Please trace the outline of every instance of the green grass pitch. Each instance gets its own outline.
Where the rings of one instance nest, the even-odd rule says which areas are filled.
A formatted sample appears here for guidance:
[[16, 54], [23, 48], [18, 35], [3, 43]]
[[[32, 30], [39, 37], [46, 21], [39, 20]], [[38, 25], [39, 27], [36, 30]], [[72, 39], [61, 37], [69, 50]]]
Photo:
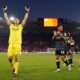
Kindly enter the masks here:
[[[68, 67], [63, 67], [61, 66], [61, 71], [62, 72], [53, 72], [56, 70], [55, 59], [55, 55], [53, 54], [22, 54], [20, 58], [21, 62], [20, 61], [20, 66], [18, 74], [18, 75], [15, 79], [12, 75], [12, 71], [11, 71], [12, 69], [7, 59], [7, 58], [6, 54], [4, 54], [0, 53], [0, 80], [80, 80], [80, 76], [79, 63], [80, 55], [78, 54], [79, 55], [74, 55], [74, 65], [72, 69], [72, 71], [68, 71], [67, 68]], [[61, 64], [62, 66], [63, 64], [63, 62], [61, 62]]]

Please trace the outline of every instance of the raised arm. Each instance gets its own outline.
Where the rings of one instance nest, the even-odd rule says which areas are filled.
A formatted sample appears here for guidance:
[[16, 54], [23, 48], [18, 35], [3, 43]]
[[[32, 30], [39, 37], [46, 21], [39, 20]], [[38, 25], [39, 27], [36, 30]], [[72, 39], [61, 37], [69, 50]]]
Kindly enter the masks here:
[[53, 31], [54, 35], [53, 35], [52, 39], [53, 41], [56, 35], [56, 31]]
[[8, 7], [6, 6], [1, 9], [3, 9], [3, 13], [5, 21], [6, 21], [7, 25], [10, 25], [10, 21], [8, 17], [7, 12]]
[[22, 24], [24, 27], [26, 23], [29, 15], [30, 7], [29, 8], [25, 7], [26, 13], [22, 22]]

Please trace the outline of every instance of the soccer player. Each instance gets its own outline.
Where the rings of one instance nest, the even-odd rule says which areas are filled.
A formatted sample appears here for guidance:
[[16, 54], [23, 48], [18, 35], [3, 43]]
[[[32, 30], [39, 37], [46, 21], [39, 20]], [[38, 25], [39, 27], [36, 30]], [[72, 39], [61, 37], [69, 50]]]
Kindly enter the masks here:
[[68, 56], [67, 54], [68, 58], [68, 61], [71, 66], [73, 65], [73, 54], [75, 45], [75, 41], [74, 40], [71, 36], [69, 32], [68, 37], [67, 43], [68, 49]]
[[63, 62], [64, 60], [64, 63], [68, 66], [68, 70], [71, 70], [71, 68], [68, 63], [64, 56], [64, 46], [65, 42], [63, 34], [63, 26], [60, 26], [56, 29], [58, 29], [56, 33], [55, 31], [54, 34], [52, 38], [52, 39], [55, 43], [55, 47], [56, 49], [55, 53], [56, 57], [56, 64], [57, 68], [56, 72], [59, 72], [61, 70], [60, 67], [60, 58], [61, 58]]
[[20, 23], [19, 19], [16, 17], [13, 22], [13, 24], [9, 19], [7, 13], [8, 7], [6, 6], [2, 8], [3, 10], [3, 12], [4, 18], [6, 22], [9, 27], [10, 30], [9, 41], [8, 54], [7, 52], [8, 58], [8, 59], [13, 69], [13, 75], [15, 78], [18, 72], [19, 64], [20, 63], [19, 56], [21, 55], [21, 51], [22, 37], [22, 32], [23, 28], [25, 25], [27, 21], [30, 9], [31, 8], [27, 7], [29, 8], [25, 7], [25, 12], [26, 10], [25, 16], [22, 22]]
[[[63, 35], [64, 41], [64, 55], [63, 55], [65, 60], [67, 60], [67, 58], [68, 48], [67, 43], [68, 37], [66, 32], [65, 31]], [[66, 66], [64, 62], [63, 68], [65, 66]]]

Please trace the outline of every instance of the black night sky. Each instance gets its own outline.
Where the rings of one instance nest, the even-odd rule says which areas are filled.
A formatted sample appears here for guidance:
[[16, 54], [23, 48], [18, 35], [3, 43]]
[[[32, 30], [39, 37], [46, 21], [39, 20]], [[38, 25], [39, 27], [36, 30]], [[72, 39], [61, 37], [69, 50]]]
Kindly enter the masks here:
[[[2, 6], [7, 4], [8, 8], [8, 12], [9, 16], [18, 16], [21, 20], [24, 16], [25, 12], [24, 8], [26, 4], [27, 6], [27, 2], [29, 1], [30, 7], [31, 7], [29, 19], [32, 20], [36, 20], [37, 18], [46, 17], [54, 17], [65, 18], [77, 21], [80, 21], [80, 0], [4, 0], [0, 0], [0, 7], [2, 7]], [[2, 16], [2, 12], [0, 9], [0, 16]]]

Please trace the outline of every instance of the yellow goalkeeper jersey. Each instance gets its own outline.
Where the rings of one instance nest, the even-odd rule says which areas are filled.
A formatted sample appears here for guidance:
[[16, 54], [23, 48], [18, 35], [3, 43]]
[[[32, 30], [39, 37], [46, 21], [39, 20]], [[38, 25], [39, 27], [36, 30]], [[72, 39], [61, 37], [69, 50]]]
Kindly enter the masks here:
[[20, 24], [16, 27], [15, 25], [11, 23], [9, 27], [10, 29], [9, 42], [9, 43], [14, 44], [22, 44], [22, 32], [23, 28], [22, 24]]

